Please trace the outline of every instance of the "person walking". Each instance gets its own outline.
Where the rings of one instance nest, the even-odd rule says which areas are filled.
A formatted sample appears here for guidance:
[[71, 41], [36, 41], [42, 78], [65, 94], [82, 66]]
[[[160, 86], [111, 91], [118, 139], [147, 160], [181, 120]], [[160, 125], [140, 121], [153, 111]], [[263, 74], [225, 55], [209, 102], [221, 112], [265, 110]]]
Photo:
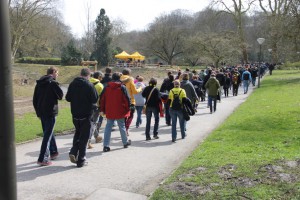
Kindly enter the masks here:
[[[205, 85], [205, 87], [208, 91], [208, 102], [210, 110], [210, 113], [216, 112], [217, 102], [217, 97], [220, 86], [220, 84], [218, 80], [217, 80], [215, 76], [216, 76], [215, 73], [212, 73], [210, 78]], [[212, 107], [212, 102], [214, 102], [214, 107]]]
[[126, 132], [128, 136], [129, 134], [129, 132], [128, 131], [131, 124], [134, 116], [135, 106], [136, 102], [135, 101], [134, 95], [140, 93], [142, 90], [142, 88], [136, 88], [134, 83], [134, 79], [131, 75], [130, 77], [131, 71], [129, 68], [125, 68], [122, 72], [122, 76], [120, 78], [121, 82], [126, 86], [127, 92], [129, 96], [131, 101], [130, 108], [130, 116], [126, 117], [125, 120]]
[[158, 81], [154, 78], [151, 78], [149, 82], [149, 84], [144, 90], [142, 93], [142, 95], [146, 100], [146, 104], [145, 102], [146, 108], [146, 121], [147, 119], [146, 126], [145, 134], [146, 136], [146, 140], [151, 140], [150, 134], [150, 130], [152, 114], [154, 115], [154, 120], [155, 120], [153, 132], [153, 138], [155, 139], [159, 139], [158, 135], [159, 119], [159, 105], [161, 101], [161, 98], [159, 90], [156, 88], [157, 82]]
[[58, 76], [58, 69], [54, 67], [47, 68], [47, 75], [42, 76], [39, 80], [36, 81], [36, 85], [34, 90], [33, 99], [33, 105], [37, 116], [41, 121], [43, 133], [43, 137], [37, 164], [41, 166], [48, 166], [53, 163], [49, 160], [49, 155], [51, 160], [56, 159], [59, 154], [57, 148], [56, 142], [54, 134], [54, 128], [56, 120], [56, 116], [58, 115], [58, 100], [61, 100], [63, 96], [63, 92], [59, 85], [59, 83], [55, 80]]
[[235, 68], [232, 74], [232, 84], [233, 92], [233, 96], [237, 96], [238, 94], [238, 89], [241, 83], [241, 78], [239, 72], [238, 73], [237, 68]]
[[96, 103], [98, 99], [98, 94], [94, 86], [89, 81], [90, 76], [91, 72], [88, 68], [83, 68], [81, 71], [80, 76], [75, 78], [70, 84], [66, 95], [66, 99], [71, 105], [71, 110], [73, 121], [75, 128], [75, 133], [73, 139], [73, 144], [69, 154], [70, 161], [77, 164], [77, 167], [82, 167], [87, 164], [86, 157], [86, 150], [88, 141], [90, 136], [91, 124], [91, 117]]
[[[174, 82], [174, 75], [170, 72], [168, 72], [168, 77], [164, 79], [164, 80], [161, 86], [160, 91], [162, 93], [166, 94], [167, 97], [171, 89], [173, 89], [174, 87], [173, 80]], [[169, 111], [169, 106], [165, 101], [164, 106], [165, 122], [167, 126], [171, 126], [171, 119]]]
[[[101, 120], [99, 115], [100, 111], [99, 106], [99, 100], [95, 106], [95, 110], [94, 108], [93, 113], [91, 119], [92, 124], [90, 136], [87, 149], [88, 148], [89, 149], [93, 148], [93, 144], [92, 146], [91, 141], [92, 136], [94, 136], [95, 140], [96, 143], [100, 143], [102, 141], [102, 137], [100, 136], [99, 135], [99, 130], [101, 126], [103, 118], [101, 115]], [[103, 74], [101, 71], [97, 71], [96, 73], [95, 71], [89, 81], [93, 84], [97, 92], [99, 98], [103, 89], [103, 85], [100, 81], [102, 80]]]
[[[139, 128], [142, 123], [142, 111], [145, 104], [145, 98], [143, 97], [141, 92], [139, 93], [134, 95], [135, 101], [136, 103], [135, 108], [137, 112], [136, 127], [137, 128]], [[134, 84], [136, 88], [142, 88], [143, 91], [146, 86], [143, 82], [144, 78], [141, 76], [140, 76], [137, 78], [138, 82]]]
[[189, 98], [193, 106], [194, 104], [195, 106], [196, 101], [200, 100], [199, 99], [199, 98], [195, 90], [194, 86], [189, 80], [189, 74], [185, 73], [183, 73], [182, 76], [182, 80], [180, 86], [183, 90], [184, 88], [187, 98]]
[[115, 72], [112, 76], [112, 81], [107, 83], [108, 84], [104, 89], [100, 98], [100, 114], [106, 116], [107, 120], [106, 126], [104, 132], [103, 152], [107, 152], [110, 151], [110, 143], [112, 128], [114, 121], [118, 121], [117, 122], [121, 136], [122, 141], [124, 148], [128, 148], [129, 145], [131, 145], [131, 140], [128, 140], [126, 133], [125, 120], [130, 114], [130, 100], [125, 86], [121, 83], [120, 79], [121, 73]]
[[241, 77], [243, 84], [244, 94], [247, 94], [249, 85], [252, 81], [251, 73], [249, 72], [248, 68], [243, 72], [242, 77], [242, 79]]
[[170, 106], [170, 113], [172, 121], [172, 142], [175, 142], [177, 138], [177, 132], [176, 128], [177, 124], [177, 117], [179, 120], [179, 122], [181, 134], [182, 139], [184, 139], [186, 136], [184, 124], [185, 122], [183, 115], [183, 111], [182, 104], [183, 98], [186, 98], [186, 94], [184, 89], [180, 88], [180, 84], [179, 80], [175, 80], [174, 83], [174, 88], [170, 91], [168, 99], [168, 103]]
[[227, 73], [229, 72], [225, 73], [225, 81], [223, 86], [224, 92], [225, 97], [228, 97], [229, 93], [229, 89], [231, 85], [231, 81], [229, 73]]

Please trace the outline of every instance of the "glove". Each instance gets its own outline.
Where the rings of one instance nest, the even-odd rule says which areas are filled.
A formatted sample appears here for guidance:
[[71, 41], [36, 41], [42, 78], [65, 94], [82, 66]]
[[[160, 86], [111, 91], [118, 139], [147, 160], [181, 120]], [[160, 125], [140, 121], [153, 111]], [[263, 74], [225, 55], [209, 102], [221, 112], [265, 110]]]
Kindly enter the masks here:
[[135, 110], [135, 106], [136, 105], [132, 104], [130, 106], [130, 111], [134, 112]]

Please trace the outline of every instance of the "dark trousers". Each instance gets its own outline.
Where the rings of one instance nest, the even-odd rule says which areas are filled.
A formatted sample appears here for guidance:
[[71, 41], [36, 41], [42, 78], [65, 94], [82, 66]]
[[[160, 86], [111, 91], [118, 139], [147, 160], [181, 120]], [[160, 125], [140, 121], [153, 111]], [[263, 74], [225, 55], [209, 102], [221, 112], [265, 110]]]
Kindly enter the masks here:
[[232, 85], [233, 87], [233, 96], [237, 96], [238, 94], [238, 92], [239, 84], [234, 84]]
[[150, 138], [150, 130], [152, 114], [153, 112], [154, 117], [155, 123], [154, 123], [153, 136], [157, 136], [158, 135], [159, 119], [159, 112], [158, 108], [152, 107], [147, 107], [146, 110], [146, 128], [145, 132], [146, 138]]
[[50, 154], [51, 155], [57, 153], [57, 148], [54, 134], [53, 132], [56, 120], [56, 118], [54, 117], [45, 117], [43, 116], [40, 118], [41, 120], [43, 132], [43, 138], [42, 142], [39, 156], [38, 161], [41, 162], [47, 162]]
[[90, 134], [91, 124], [90, 118], [88, 116], [87, 118], [79, 119], [77, 119], [73, 118], [73, 123], [75, 127], [75, 133], [73, 139], [73, 145], [70, 151], [70, 154], [74, 155], [75, 157], [79, 156], [78, 157], [77, 163], [81, 163], [84, 162], [86, 154], [86, 149]]
[[224, 88], [224, 93], [225, 97], [228, 97], [229, 92], [229, 88], [225, 88], [224, 86], [223, 90]]
[[[216, 111], [217, 101], [217, 96], [208, 96], [208, 104], [210, 108], [210, 111], [211, 113]], [[214, 106], [212, 106], [212, 101], [214, 104]]]
[[170, 125], [171, 123], [171, 118], [169, 110], [169, 105], [166, 103], [164, 103], [165, 118], [165, 121], [167, 125]]

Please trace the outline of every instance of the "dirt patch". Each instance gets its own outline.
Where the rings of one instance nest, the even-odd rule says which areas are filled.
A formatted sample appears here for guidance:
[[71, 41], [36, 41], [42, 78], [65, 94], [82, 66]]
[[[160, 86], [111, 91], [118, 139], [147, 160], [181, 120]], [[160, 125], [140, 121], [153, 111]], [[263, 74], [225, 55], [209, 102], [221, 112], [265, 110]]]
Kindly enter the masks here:
[[183, 194], [195, 196], [202, 195], [206, 193], [211, 191], [212, 190], [208, 187], [199, 186], [198, 184], [191, 182], [175, 182], [171, 184], [167, 186], [166, 185], [166, 189], [176, 192], [182, 193]]

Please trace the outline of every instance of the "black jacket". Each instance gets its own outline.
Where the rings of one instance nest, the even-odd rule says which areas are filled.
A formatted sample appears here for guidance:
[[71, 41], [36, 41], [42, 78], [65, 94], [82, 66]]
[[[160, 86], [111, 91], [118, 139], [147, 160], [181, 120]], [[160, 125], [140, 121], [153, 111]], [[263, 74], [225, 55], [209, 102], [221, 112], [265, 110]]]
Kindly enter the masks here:
[[111, 74], [104, 74], [104, 76], [102, 80], [101, 79], [101, 83], [102, 83], [104, 87], [107, 86], [107, 83], [112, 81], [112, 79]]
[[39, 117], [43, 116], [48, 117], [53, 117], [57, 115], [58, 113], [58, 100], [61, 100], [63, 96], [63, 92], [59, 86], [59, 83], [50, 75], [45, 75], [35, 82], [37, 83], [35, 87], [33, 98], [33, 105], [37, 116]]
[[191, 102], [189, 98], [184, 98], [182, 99], [183, 107], [183, 115], [185, 120], [188, 121], [190, 120], [190, 116], [193, 116], [195, 113], [195, 111]]
[[161, 86], [160, 91], [161, 92], [165, 93], [167, 90], [168, 94], [172, 88], [173, 90], [174, 86], [174, 85], [173, 81], [168, 78], [166, 78], [163, 82]]
[[161, 102], [161, 98], [159, 90], [156, 87], [153, 91], [148, 101], [148, 96], [149, 96], [153, 88], [153, 86], [148, 86], [146, 87], [145, 87], [142, 93], [142, 95], [146, 100], [145, 106], [146, 104], [148, 108], [149, 107], [152, 107], [159, 108], [159, 103]]
[[98, 97], [97, 91], [96, 90], [92, 84], [86, 79], [82, 77], [77, 77], [70, 83], [66, 96], [66, 100], [71, 103], [71, 112], [74, 118], [81, 119], [88, 117], [90, 117], [97, 101]]

